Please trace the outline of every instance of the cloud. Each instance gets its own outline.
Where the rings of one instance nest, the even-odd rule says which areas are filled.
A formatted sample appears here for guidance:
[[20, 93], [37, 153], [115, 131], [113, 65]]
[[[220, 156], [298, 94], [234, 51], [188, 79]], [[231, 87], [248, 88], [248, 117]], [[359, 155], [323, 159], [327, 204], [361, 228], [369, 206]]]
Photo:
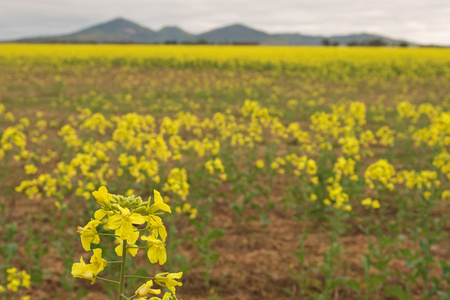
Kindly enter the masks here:
[[242, 23], [271, 33], [280, 32], [299, 32], [305, 34], [329, 35], [368, 32], [424, 43], [450, 44], [450, 23], [448, 19], [450, 8], [449, 0], [381, 0], [377, 1], [331, 0], [308, 1], [304, 0], [225, 0], [127, 0], [76, 0], [16, 0], [0, 3], [0, 40], [34, 36], [62, 34], [73, 32], [88, 26], [120, 16], [153, 29], [158, 29], [166, 25], [177, 25], [192, 33], [200, 33], [218, 27], [235, 23]]

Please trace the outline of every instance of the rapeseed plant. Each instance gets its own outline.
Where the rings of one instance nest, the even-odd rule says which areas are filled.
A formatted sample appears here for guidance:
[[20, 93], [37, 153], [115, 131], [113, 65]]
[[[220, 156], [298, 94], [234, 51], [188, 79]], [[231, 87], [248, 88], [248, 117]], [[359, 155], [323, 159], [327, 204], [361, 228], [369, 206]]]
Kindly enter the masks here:
[[[181, 282], [175, 280], [181, 278], [183, 272], [175, 273], [161, 273], [151, 277], [126, 275], [127, 254], [136, 255], [139, 249], [148, 249], [147, 254], [149, 261], [154, 264], [158, 263], [163, 266], [167, 259], [165, 244], [167, 232], [160, 216], [165, 212], [171, 213], [171, 209], [163, 200], [159, 192], [155, 190], [153, 200], [143, 201], [140, 197], [109, 194], [107, 188], [103, 186], [92, 193], [100, 207], [94, 214], [94, 218], [83, 227], [77, 227], [80, 235], [83, 248], [87, 251], [92, 251], [89, 265], [85, 263], [81, 256], [79, 263], [74, 263], [72, 267], [72, 277], [90, 280], [93, 285], [97, 279], [118, 284], [118, 299], [130, 299], [136, 296], [140, 299], [149, 294], [157, 295], [161, 294], [161, 289], [152, 289], [153, 283], [170, 290], [172, 294], [166, 293], [162, 299], [177, 299], [175, 295], [175, 286], [182, 286]], [[123, 259], [116, 261], [108, 261], [102, 257], [102, 249], [98, 248], [92, 249], [92, 244], [99, 244], [102, 236], [115, 237], [119, 244], [115, 249], [116, 254]], [[120, 277], [119, 281], [99, 277], [98, 274], [107, 267], [108, 263], [120, 263]], [[137, 289], [134, 296], [129, 297], [125, 296], [125, 284], [126, 278], [140, 278], [149, 280]], [[99, 232], [97, 228], [101, 225], [104, 230], [114, 231], [114, 234]], [[146, 246], [141, 246], [137, 244], [139, 237], [146, 242]], [[149, 236], [141, 235], [141, 231], [147, 231]], [[161, 299], [156, 296], [149, 299]], [[138, 229], [139, 224], [142, 228]]]

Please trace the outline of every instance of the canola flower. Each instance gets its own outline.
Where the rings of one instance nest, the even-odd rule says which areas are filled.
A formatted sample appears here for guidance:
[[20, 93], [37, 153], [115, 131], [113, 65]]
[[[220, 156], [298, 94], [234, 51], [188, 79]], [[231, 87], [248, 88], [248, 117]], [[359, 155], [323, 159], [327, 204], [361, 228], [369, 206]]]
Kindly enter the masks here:
[[[81, 150], [67, 162], [59, 162], [52, 172], [40, 173], [37, 178], [23, 180], [15, 191], [23, 192], [31, 198], [55, 197], [62, 198], [61, 190], [75, 190], [75, 195], [88, 199], [95, 186], [106, 184], [114, 174], [113, 163], [117, 160], [117, 174], [124, 179], [133, 178], [136, 184], [141, 184], [148, 180], [159, 183], [161, 179], [160, 165], [171, 160], [176, 162], [188, 151], [195, 151], [201, 158], [210, 153], [213, 157], [220, 151], [221, 144], [229, 144], [235, 147], [244, 147], [251, 149], [269, 132], [278, 143], [284, 140], [294, 139], [302, 152], [312, 154], [300, 156], [292, 152], [283, 157], [276, 157], [266, 163], [277, 174], [283, 175], [291, 170], [296, 176], [314, 185], [319, 185], [318, 169], [314, 153], [325, 151], [338, 151], [342, 153], [334, 164], [331, 182], [336, 181], [336, 187], [345, 177], [357, 183], [359, 177], [358, 170], [359, 160], [375, 155], [371, 149], [372, 145], [392, 146], [397, 134], [386, 125], [372, 131], [364, 128], [367, 122], [367, 109], [364, 103], [354, 101], [332, 105], [332, 112], [317, 112], [312, 114], [309, 131], [303, 130], [298, 123], [283, 124], [273, 110], [263, 107], [258, 101], [246, 100], [241, 108], [241, 119], [226, 113], [217, 113], [211, 118], [201, 119], [189, 113], [180, 113], [174, 118], [165, 117], [159, 125], [151, 115], [128, 114], [107, 119], [101, 114], [93, 114], [89, 108], [79, 109], [79, 115], [72, 119], [72, 125], [66, 124], [59, 130], [59, 134], [66, 143], [66, 147]], [[365, 169], [364, 180], [372, 190], [378, 182], [390, 191], [402, 179], [383, 159]], [[35, 154], [26, 150], [27, 141], [20, 132], [30, 124], [27, 119], [21, 118], [18, 125], [9, 128], [2, 138], [6, 147], [3, 151], [4, 156], [12, 145], [17, 145], [15, 157], [21, 160], [35, 159]], [[188, 170], [176, 167], [169, 170], [162, 190], [185, 201], [189, 194]], [[396, 106], [401, 118], [410, 118], [412, 123], [418, 120], [417, 114], [440, 120], [445, 120], [445, 114], [431, 106], [412, 106], [404, 101]], [[223, 161], [217, 157], [205, 161], [204, 166], [209, 174], [216, 174], [221, 181], [227, 181]], [[116, 217], [110, 225], [120, 231], [128, 232], [132, 226], [139, 225], [130, 220], [127, 209], [122, 207], [121, 217]], [[449, 155], [443, 150], [441, 154], [435, 157], [433, 164], [450, 179]], [[96, 133], [102, 135], [112, 135], [112, 140], [83, 142], [79, 134]], [[334, 207], [350, 209], [352, 201], [344, 191]], [[30, 177], [37, 173], [38, 166], [30, 163], [23, 167]], [[191, 132], [200, 138], [187, 141], [179, 135], [183, 131]], [[195, 219], [196, 212], [180, 206], [178, 210]], [[56, 153], [49, 150], [47, 157], [43, 157], [44, 161], [53, 159]], [[256, 160], [255, 166], [262, 169], [265, 165], [265, 160]], [[328, 205], [333, 204], [336, 199], [325, 198], [324, 203]], [[116, 158], [112, 157], [121, 146], [125, 149]], [[204, 134], [210, 130], [218, 132], [216, 136]], [[430, 191], [422, 191], [424, 197], [431, 197]], [[337, 190], [331, 185], [321, 187], [328, 190]], [[242, 120], [249, 120], [249, 126], [243, 126]], [[59, 200], [56, 208], [65, 207]], [[46, 124], [40, 122], [39, 128], [45, 128]], [[420, 136], [412, 134], [416, 142]], [[446, 131], [439, 127], [444, 136]], [[125, 194], [133, 195], [131, 190]], [[438, 121], [430, 124], [442, 124]], [[423, 132], [420, 128], [416, 133]]]
[[[3, 293], [3, 296], [9, 295], [10, 297], [17, 298], [17, 294], [20, 290], [25, 289], [31, 289], [31, 277], [25, 270], [19, 271], [16, 267], [6, 268], [6, 275], [7, 273], [6, 282], [6, 286], [0, 285], [0, 297]], [[25, 295], [18, 298], [21, 300], [30, 300], [31, 296]]]
[[386, 188], [391, 191], [394, 189], [394, 185], [397, 181], [396, 176], [395, 178], [396, 173], [394, 168], [386, 159], [381, 159], [374, 163], [369, 166], [366, 170], [364, 174], [365, 180], [371, 189], [375, 189], [375, 182], [378, 181]]
[[191, 204], [187, 203], [183, 203], [183, 205], [181, 206], [177, 206], [175, 210], [178, 214], [185, 214], [189, 216], [189, 219], [195, 219], [197, 215], [198, 211], [195, 207], [194, 209]]
[[213, 160], [209, 160], [205, 163], [205, 167], [211, 175], [217, 173], [219, 173], [218, 176], [222, 181], [225, 181], [227, 178], [224, 167], [220, 158], [216, 158]]
[[371, 208], [376, 209], [380, 208], [380, 204], [378, 200], [372, 200], [371, 198], [367, 198], [363, 200], [362, 199], [361, 204], [367, 207], [373, 207]]
[[[153, 202], [149, 196], [148, 201], [143, 201], [141, 197], [116, 195], [109, 193], [106, 187], [102, 186], [92, 193], [100, 207], [94, 214], [95, 219], [91, 219], [85, 227], [78, 227], [78, 232], [84, 249], [93, 253], [88, 264], [81, 257], [79, 263], [74, 263], [71, 272], [73, 277], [90, 280], [93, 285], [97, 279], [112, 282], [118, 284], [118, 299], [129, 299], [125, 295], [125, 279], [133, 275], [125, 275], [125, 269], [127, 254], [136, 255], [139, 249], [148, 247], [148, 257], [150, 262], [162, 265], [166, 262], [167, 256], [165, 245], [167, 234], [165, 227], [159, 215], [165, 212], [171, 213], [170, 207], [166, 204], [158, 191], [154, 190]], [[99, 244], [104, 237], [115, 237], [119, 244], [115, 249], [116, 254], [123, 259], [115, 262], [121, 265], [120, 281], [116, 281], [97, 276], [108, 266], [108, 261], [102, 257], [102, 252], [100, 248], [91, 249], [94, 244]], [[141, 277], [151, 279], [137, 289], [135, 295], [142, 297], [149, 294], [160, 295], [161, 289], [152, 289], [153, 282], [162, 287], [168, 289], [171, 293], [163, 295], [163, 299], [176, 299], [175, 292], [175, 287], [183, 284], [175, 279], [181, 279], [182, 272], [158, 274], [154, 277]], [[147, 245], [142, 247], [137, 242], [140, 236], [142, 240], [147, 241]], [[99, 232], [100, 225], [105, 230], [113, 231], [114, 234]], [[144, 231], [148, 231], [150, 236], [140, 235]], [[156, 296], [150, 299], [161, 299]], [[141, 230], [136, 226], [142, 226]]]

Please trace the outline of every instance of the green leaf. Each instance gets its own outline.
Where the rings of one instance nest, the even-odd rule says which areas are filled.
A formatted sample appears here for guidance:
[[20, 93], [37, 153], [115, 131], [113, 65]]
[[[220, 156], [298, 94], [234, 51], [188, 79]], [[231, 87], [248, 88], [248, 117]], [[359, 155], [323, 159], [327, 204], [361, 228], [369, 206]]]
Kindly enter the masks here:
[[267, 217], [265, 214], [260, 217], [260, 222], [266, 225], [267, 225], [271, 224], [271, 222]]
[[346, 281], [346, 286], [347, 286], [353, 289], [354, 291], [359, 292], [361, 290], [361, 286], [360, 285], [356, 280], [353, 279], [351, 280]]
[[400, 252], [406, 259], [411, 260], [413, 259], [413, 256], [410, 250], [408, 249], [401, 249]]
[[444, 293], [446, 292], [441, 291], [437, 291], [437, 295], [438, 295], [440, 300], [448, 300], [449, 298], [448, 294]]
[[224, 235], [223, 229], [210, 229], [209, 232], [209, 240], [213, 240], [221, 237]]
[[6, 246], [7, 251], [9, 256], [11, 256], [17, 251], [18, 247], [19, 246], [15, 243], [8, 243]]
[[412, 300], [413, 298], [404, 291], [402, 286], [398, 285], [394, 286], [388, 286], [384, 289], [387, 297], [394, 297], [400, 300]]
[[450, 276], [450, 265], [448, 265], [445, 261], [441, 261], [441, 267], [443, 272], [442, 275], [443, 278], [446, 278]]

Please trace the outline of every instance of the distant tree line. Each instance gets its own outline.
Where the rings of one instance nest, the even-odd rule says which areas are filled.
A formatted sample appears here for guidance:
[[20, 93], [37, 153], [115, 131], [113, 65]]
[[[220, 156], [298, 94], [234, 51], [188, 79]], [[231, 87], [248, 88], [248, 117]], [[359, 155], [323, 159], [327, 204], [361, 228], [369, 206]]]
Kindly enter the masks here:
[[333, 41], [328, 38], [324, 38], [323, 40], [322, 38], [322, 45], [325, 46], [338, 46], [340, 45], [339, 41]]
[[[345, 44], [348, 46], [361, 46], [374, 47], [378, 47], [393, 46], [392, 44], [391, 44], [386, 40], [382, 38], [372, 38], [361, 41], [350, 41]], [[328, 38], [324, 38], [322, 41], [322, 45], [325, 46], [338, 46], [340, 45], [339, 41], [331, 40]], [[404, 47], [408, 47], [409, 43], [402, 41], [397, 45], [394, 46], [397, 46]]]
[[[43, 39], [29, 39], [19, 40], [16, 42], [27, 43], [38, 43], [81, 44], [163, 44], [174, 45], [178, 44], [183, 45], [206, 45], [210, 44], [217, 45], [258, 45], [261, 43], [254, 41], [247, 41], [233, 42], [229, 41], [213, 42], [208, 41], [205, 39], [201, 38], [194, 40], [179, 41], [177, 40], [170, 40], [146, 42], [140, 41], [104, 41], [100, 40], [82, 41], [54, 38], [47, 38]], [[395, 46], [406, 47], [411, 46], [408, 42], [402, 41], [397, 44], [391, 44], [388, 40], [381, 38], [373, 38], [362, 41], [348, 41], [345, 45], [350, 47], [355, 46], [379, 47], [390, 46]], [[323, 38], [321, 44], [328, 47], [338, 46], [342, 45], [339, 41], [328, 38]], [[446, 46], [432, 45], [421, 45], [421, 47], [444, 47]]]

